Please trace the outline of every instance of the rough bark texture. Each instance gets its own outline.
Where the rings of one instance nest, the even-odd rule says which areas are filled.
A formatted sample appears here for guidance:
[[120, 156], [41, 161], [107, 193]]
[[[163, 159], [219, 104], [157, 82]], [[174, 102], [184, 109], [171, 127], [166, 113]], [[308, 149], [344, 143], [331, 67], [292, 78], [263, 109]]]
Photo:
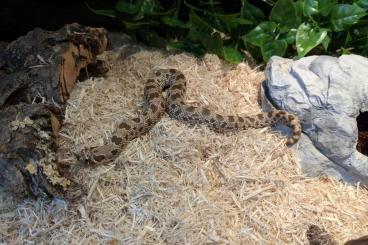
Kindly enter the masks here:
[[61, 126], [66, 102], [82, 69], [92, 68], [99, 73], [107, 72], [102, 61], [96, 61], [96, 56], [104, 51], [108, 46], [107, 32], [101, 28], [94, 28], [84, 27], [77, 24], [71, 24], [53, 32], [37, 28], [9, 44], [4, 48], [0, 50], [0, 186], [3, 191], [8, 191], [18, 196], [22, 196], [30, 194], [40, 197], [48, 197], [58, 195], [63, 195], [72, 182], [64, 177], [56, 160], [54, 142]]

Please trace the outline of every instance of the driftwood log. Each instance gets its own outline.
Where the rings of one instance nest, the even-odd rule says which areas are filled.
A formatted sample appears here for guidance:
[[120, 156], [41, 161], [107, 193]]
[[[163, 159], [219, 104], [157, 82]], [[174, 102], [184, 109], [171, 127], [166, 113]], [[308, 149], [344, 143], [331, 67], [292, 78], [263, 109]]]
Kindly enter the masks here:
[[81, 70], [87, 70], [90, 75], [92, 67], [96, 73], [106, 72], [103, 62], [97, 60], [96, 56], [108, 48], [109, 43], [106, 29], [85, 27], [77, 24], [67, 25], [56, 31], [48, 31], [37, 28], [9, 44], [4, 48], [0, 50], [0, 185], [1, 191], [10, 192], [16, 196], [33, 195], [37, 197], [50, 197], [63, 195], [72, 182], [65, 177], [55, 157], [55, 140], [58, 135], [65, 109], [65, 103], [79, 76]]

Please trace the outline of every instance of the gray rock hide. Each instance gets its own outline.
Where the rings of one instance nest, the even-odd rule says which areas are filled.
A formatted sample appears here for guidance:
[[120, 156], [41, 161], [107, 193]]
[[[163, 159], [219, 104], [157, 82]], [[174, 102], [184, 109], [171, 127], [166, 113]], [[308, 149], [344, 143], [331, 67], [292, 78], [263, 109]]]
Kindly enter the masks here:
[[299, 158], [302, 170], [307, 177], [331, 176], [348, 183], [353, 184], [359, 183], [368, 187], [368, 157], [362, 154], [356, 150], [358, 132], [356, 119], [360, 113], [368, 111], [368, 58], [356, 55], [342, 55], [341, 57], [321, 56], [310, 56], [295, 61], [275, 56], [271, 58], [266, 68], [266, 79], [262, 85], [262, 105], [264, 110], [268, 110], [271, 104], [275, 107], [295, 113], [301, 120], [303, 133], [300, 141], [293, 146], [296, 150]]

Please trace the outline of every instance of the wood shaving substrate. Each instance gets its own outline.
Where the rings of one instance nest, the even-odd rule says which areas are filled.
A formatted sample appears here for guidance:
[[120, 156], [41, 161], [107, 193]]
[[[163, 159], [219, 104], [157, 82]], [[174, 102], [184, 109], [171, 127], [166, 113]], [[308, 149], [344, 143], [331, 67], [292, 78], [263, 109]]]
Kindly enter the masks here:
[[61, 132], [60, 147], [71, 155], [63, 159], [71, 164], [75, 179], [86, 188], [86, 196], [72, 204], [56, 199], [52, 201], [32, 200], [25, 201], [13, 209], [2, 212], [0, 218], [0, 240], [13, 244], [27, 243], [78, 244], [253, 244], [308, 244], [305, 233], [309, 225], [315, 224], [326, 229], [340, 244], [349, 239], [368, 234], [368, 192], [362, 188], [349, 186], [328, 178], [310, 179], [303, 176], [292, 148], [285, 147], [285, 137], [269, 128], [247, 130], [225, 135], [215, 133], [204, 126], [191, 127], [165, 116], [149, 133], [131, 142], [116, 161], [109, 165], [93, 167], [80, 164], [72, 157], [86, 147], [97, 146], [110, 137], [114, 127], [120, 121], [134, 116], [142, 104], [144, 83], [153, 68], [175, 68], [181, 70], [188, 80], [187, 102], [194, 105], [204, 105], [218, 113], [231, 114], [254, 114], [260, 111], [258, 100], [259, 85], [264, 78], [263, 73], [244, 64], [230, 66], [223, 63], [214, 55], [207, 55], [201, 60], [187, 54], [168, 55], [157, 51], [142, 51], [122, 61], [114, 52], [104, 54], [111, 64], [111, 70], [105, 78], [92, 78], [79, 84], [72, 92], [66, 113], [65, 124]]

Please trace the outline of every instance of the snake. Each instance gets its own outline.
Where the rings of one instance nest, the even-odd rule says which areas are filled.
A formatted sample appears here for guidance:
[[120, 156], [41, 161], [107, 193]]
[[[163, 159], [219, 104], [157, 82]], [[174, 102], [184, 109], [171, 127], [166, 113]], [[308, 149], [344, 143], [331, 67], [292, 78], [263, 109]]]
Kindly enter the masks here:
[[[205, 107], [189, 105], [185, 103], [186, 86], [187, 81], [183, 73], [176, 69], [164, 69], [160, 68], [153, 71], [151, 76], [146, 81], [144, 88], [144, 98], [142, 110], [137, 117], [120, 122], [114, 130], [110, 139], [105, 141], [103, 145], [89, 148], [83, 151], [83, 160], [95, 164], [107, 164], [112, 162], [119, 156], [126, 145], [133, 140], [149, 132], [160, 120], [164, 116], [165, 112], [172, 118], [189, 125], [204, 124], [212, 130], [218, 133], [223, 133], [251, 128], [261, 128], [278, 124], [286, 125], [292, 129], [292, 135], [286, 140], [286, 145], [293, 145], [299, 140], [301, 133], [301, 126], [298, 117], [287, 111], [274, 109], [270, 111], [248, 116], [228, 115], [223, 115], [216, 113]], [[163, 95], [165, 90], [166, 96]]]

